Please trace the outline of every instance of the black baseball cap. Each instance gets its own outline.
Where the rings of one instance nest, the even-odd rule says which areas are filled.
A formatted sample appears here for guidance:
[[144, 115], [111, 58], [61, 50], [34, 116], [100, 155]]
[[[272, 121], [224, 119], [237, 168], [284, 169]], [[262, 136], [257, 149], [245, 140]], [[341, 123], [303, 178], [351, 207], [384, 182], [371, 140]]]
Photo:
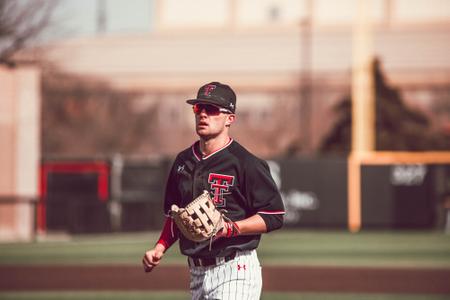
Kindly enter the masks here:
[[228, 85], [217, 82], [212, 82], [202, 86], [198, 91], [196, 99], [190, 99], [186, 101], [189, 104], [193, 105], [197, 103], [203, 103], [212, 104], [226, 109], [234, 113], [236, 108], [236, 95], [234, 91]]

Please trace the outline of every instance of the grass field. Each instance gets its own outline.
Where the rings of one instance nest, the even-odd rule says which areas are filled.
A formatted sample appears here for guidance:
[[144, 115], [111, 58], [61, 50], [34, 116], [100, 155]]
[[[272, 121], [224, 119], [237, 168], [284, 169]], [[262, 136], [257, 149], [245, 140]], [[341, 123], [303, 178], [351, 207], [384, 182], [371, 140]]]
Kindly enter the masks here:
[[[414, 231], [395, 232], [363, 231], [356, 234], [340, 231], [281, 230], [264, 236], [258, 251], [262, 265], [348, 266], [434, 268], [450, 268], [450, 235], [433, 231]], [[113, 264], [140, 265], [143, 254], [154, 242], [158, 236], [158, 232], [146, 232], [144, 233], [70, 236], [49, 236], [34, 243], [8, 243], [0, 244], [0, 268], [4, 265], [33, 265], [62, 264], [66, 265]], [[189, 299], [188, 292], [170, 291], [165, 292], [131, 291], [118, 292], [100, 291], [96, 292], [86, 291], [0, 292], [0, 299], [30, 300], [57, 299], [79, 300], [84, 299], [100, 300], [157, 299], [168, 300]], [[263, 292], [262, 300], [276, 299], [283, 300], [297, 299], [310, 300], [436, 300], [450, 299], [450, 295], [371, 294], [333, 293], [285, 293]], [[165, 255], [164, 264], [185, 264], [185, 258], [180, 254], [176, 245]]]
[[[426, 231], [422, 232], [384, 232], [364, 231], [356, 234], [352, 234], [345, 231], [323, 231], [283, 230], [278, 232], [265, 235], [258, 250], [259, 257], [263, 265], [278, 265], [355, 266], [419, 267], [450, 268], [450, 235], [439, 232]], [[0, 244], [0, 264], [139, 264], [146, 249], [152, 246], [157, 237], [157, 232], [147, 232], [143, 233], [75, 236], [53, 239], [51, 236], [44, 241], [29, 243], [16, 243]], [[164, 264], [185, 264], [185, 257], [179, 254], [178, 245], [174, 245], [167, 253], [164, 260]]]

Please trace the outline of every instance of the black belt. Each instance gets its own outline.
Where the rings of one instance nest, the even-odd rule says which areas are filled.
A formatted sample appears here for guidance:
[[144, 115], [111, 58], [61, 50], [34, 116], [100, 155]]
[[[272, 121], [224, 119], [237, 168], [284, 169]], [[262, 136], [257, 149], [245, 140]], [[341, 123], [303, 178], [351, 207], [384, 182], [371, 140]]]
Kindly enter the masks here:
[[233, 253], [227, 256], [221, 257], [201, 258], [188, 257], [188, 262], [190, 267], [195, 266], [202, 266], [204, 267], [218, 265], [229, 261], [235, 258], [236, 256], [236, 252], [233, 252]]

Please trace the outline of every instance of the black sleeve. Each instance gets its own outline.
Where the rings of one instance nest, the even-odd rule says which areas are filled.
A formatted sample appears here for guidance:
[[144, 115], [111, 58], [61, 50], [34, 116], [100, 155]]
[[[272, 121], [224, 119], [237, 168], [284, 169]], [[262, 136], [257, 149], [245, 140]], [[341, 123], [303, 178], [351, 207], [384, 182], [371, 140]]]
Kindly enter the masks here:
[[245, 165], [245, 180], [246, 196], [250, 203], [254, 213], [258, 214], [262, 217], [266, 224], [268, 232], [280, 228], [283, 223], [283, 217], [285, 210], [281, 196], [275, 183], [270, 173], [269, 167], [266, 162], [260, 159], [254, 158]]
[[267, 228], [267, 232], [270, 232], [279, 229], [283, 226], [284, 216], [283, 214], [258, 214], [261, 216], [265, 223]]

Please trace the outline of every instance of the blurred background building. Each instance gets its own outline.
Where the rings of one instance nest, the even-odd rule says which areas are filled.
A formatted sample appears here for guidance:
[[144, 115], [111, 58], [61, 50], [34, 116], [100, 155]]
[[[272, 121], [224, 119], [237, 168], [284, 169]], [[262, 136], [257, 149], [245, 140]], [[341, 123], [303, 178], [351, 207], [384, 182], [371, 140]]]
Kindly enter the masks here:
[[[238, 121], [233, 131], [235, 137], [261, 156], [268, 157], [317, 152], [335, 122], [334, 105], [350, 92], [352, 53], [352, 26], [356, 11], [356, 1], [310, 0], [257, 1], [253, 0], [178, 1], [164, 0], [123, 2], [101, 0], [97, 1], [62, 1], [59, 7], [61, 16], [68, 15], [61, 23], [63, 27], [78, 18], [92, 26], [82, 31], [72, 33], [75, 37], [53, 41], [42, 48], [39, 54], [61, 71], [78, 76], [92, 78], [122, 92], [135, 94], [132, 110], [138, 113], [152, 111], [156, 114], [145, 133], [134, 137], [132, 150], [118, 144], [115, 152], [132, 152], [136, 154], [173, 155], [194, 140], [192, 115], [184, 100], [193, 96], [202, 84], [211, 81], [220, 81], [228, 83], [235, 88], [238, 95]], [[400, 91], [401, 96], [408, 105], [425, 113], [435, 129], [449, 133], [450, 39], [450, 4], [446, 1], [370, 0], [371, 21], [373, 25], [373, 52], [380, 62], [388, 82]], [[56, 150], [49, 145], [47, 154], [84, 154], [90, 151], [69, 143]], [[70, 15], [77, 13], [76, 6], [83, 18]], [[135, 29], [131, 26], [136, 14]]]

